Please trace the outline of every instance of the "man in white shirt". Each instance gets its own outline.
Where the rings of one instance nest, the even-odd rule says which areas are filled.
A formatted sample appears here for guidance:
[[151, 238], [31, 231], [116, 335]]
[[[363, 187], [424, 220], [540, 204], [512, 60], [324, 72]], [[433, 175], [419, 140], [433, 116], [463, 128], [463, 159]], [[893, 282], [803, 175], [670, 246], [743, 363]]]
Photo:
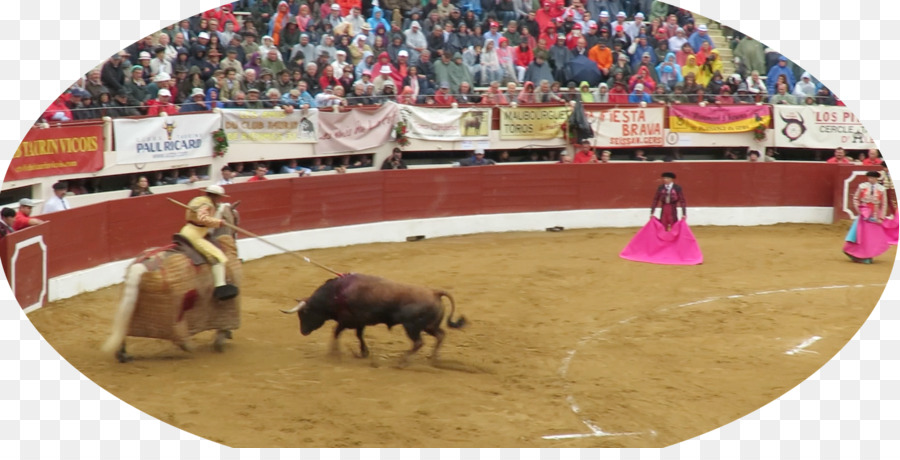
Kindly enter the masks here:
[[42, 213], [45, 214], [71, 209], [71, 206], [65, 197], [68, 190], [68, 186], [66, 182], [58, 182], [53, 185], [53, 189], [54, 195], [45, 202]]
[[222, 178], [217, 182], [217, 185], [229, 185], [234, 183], [233, 178], [235, 175], [234, 171], [227, 165], [221, 168], [221, 174]]

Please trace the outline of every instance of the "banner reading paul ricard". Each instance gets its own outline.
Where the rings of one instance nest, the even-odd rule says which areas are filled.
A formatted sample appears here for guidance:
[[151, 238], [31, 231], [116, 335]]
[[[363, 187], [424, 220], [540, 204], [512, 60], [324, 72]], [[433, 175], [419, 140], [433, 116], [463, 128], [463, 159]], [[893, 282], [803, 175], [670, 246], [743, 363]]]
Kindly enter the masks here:
[[808, 148], [831, 149], [842, 147], [846, 149], [873, 149], [877, 148], [874, 141], [850, 109], [840, 106], [792, 106], [774, 105], [774, 122], [775, 146], [786, 148]]
[[506, 140], [529, 139], [552, 139], [560, 136], [562, 132], [561, 126], [566, 120], [569, 114], [567, 107], [525, 107], [521, 108], [501, 108], [500, 139]]
[[221, 118], [219, 114], [206, 113], [139, 119], [114, 119], [113, 123], [116, 155], [118, 164], [135, 164], [207, 157], [212, 157], [212, 133], [221, 127]]

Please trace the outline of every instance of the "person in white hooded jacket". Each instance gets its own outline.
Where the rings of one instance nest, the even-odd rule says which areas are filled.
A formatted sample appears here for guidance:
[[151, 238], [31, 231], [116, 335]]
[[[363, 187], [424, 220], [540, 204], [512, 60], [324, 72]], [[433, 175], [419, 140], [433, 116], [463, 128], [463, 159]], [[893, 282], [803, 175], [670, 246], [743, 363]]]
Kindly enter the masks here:
[[804, 72], [801, 77], [800, 81], [796, 83], [792, 93], [800, 101], [805, 100], [806, 97], [815, 97], [817, 92], [816, 85], [811, 80], [811, 76], [808, 72]]

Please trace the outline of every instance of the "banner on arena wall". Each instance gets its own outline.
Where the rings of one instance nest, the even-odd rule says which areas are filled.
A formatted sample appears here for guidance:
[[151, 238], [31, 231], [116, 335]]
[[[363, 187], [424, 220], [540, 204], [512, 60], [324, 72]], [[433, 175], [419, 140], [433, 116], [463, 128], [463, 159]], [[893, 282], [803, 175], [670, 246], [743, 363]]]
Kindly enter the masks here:
[[752, 131], [761, 124], [767, 127], [771, 119], [770, 105], [728, 106], [718, 106], [712, 105], [704, 107], [699, 106], [671, 105], [669, 109], [669, 130], [675, 132], [728, 133]]
[[102, 124], [93, 126], [59, 127], [42, 129], [32, 128], [18, 147], [10, 163], [5, 180], [10, 181], [69, 174], [90, 173], [101, 170], [104, 165], [104, 141]]
[[566, 122], [569, 114], [567, 107], [523, 107], [521, 108], [500, 108], [500, 139], [505, 140], [532, 139], [550, 139], [562, 136], [562, 124]]
[[219, 114], [209, 113], [137, 119], [114, 119], [113, 123], [117, 164], [136, 164], [207, 157], [212, 157], [212, 133], [221, 127], [221, 118]]
[[596, 111], [586, 111], [586, 116], [594, 131], [595, 137], [595, 145], [614, 147], [661, 147], [664, 143], [664, 108], [659, 107], [651, 108], [618, 108]]
[[843, 147], [847, 149], [871, 149], [878, 148], [872, 138], [850, 109], [839, 106], [790, 106], [774, 105], [774, 131], [776, 147], [797, 148], [820, 148], [833, 149], [839, 147]]
[[318, 141], [316, 148], [316, 154], [326, 154], [348, 152], [375, 148], [391, 140], [394, 127], [398, 120], [399, 112], [397, 103], [388, 103], [373, 111], [358, 109], [346, 112], [319, 112]]
[[318, 109], [296, 110], [289, 114], [281, 110], [222, 109], [223, 124], [229, 143], [313, 143], [317, 142], [316, 129], [318, 122]]
[[432, 108], [422, 108], [403, 104], [400, 108], [400, 116], [406, 122], [408, 131], [407, 136], [411, 138], [419, 139], [452, 141], [465, 139], [488, 138], [491, 118], [491, 109], [475, 108], [471, 109], [445, 108], [438, 109]]

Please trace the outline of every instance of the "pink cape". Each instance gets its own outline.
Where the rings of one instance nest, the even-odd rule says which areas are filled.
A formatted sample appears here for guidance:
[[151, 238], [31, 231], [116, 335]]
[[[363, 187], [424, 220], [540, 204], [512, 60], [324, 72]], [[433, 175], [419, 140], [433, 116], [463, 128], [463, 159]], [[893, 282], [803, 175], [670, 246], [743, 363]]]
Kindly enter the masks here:
[[684, 219], [680, 220], [672, 225], [671, 231], [667, 232], [661, 221], [654, 216], [632, 239], [620, 254], [622, 258], [634, 261], [668, 265], [695, 265], [703, 263], [703, 255], [695, 238]]
[[867, 259], [875, 257], [887, 251], [890, 246], [888, 234], [884, 226], [884, 221], [880, 224], [870, 222], [866, 219], [871, 216], [871, 212], [867, 207], [860, 210], [861, 216], [857, 218], [857, 225], [855, 242], [846, 241], [843, 250], [848, 255], [861, 259]]
[[882, 225], [885, 231], [889, 245], [898, 245], [898, 237], [900, 237], [900, 216], [895, 215], [892, 219], [885, 219], [882, 221]]

